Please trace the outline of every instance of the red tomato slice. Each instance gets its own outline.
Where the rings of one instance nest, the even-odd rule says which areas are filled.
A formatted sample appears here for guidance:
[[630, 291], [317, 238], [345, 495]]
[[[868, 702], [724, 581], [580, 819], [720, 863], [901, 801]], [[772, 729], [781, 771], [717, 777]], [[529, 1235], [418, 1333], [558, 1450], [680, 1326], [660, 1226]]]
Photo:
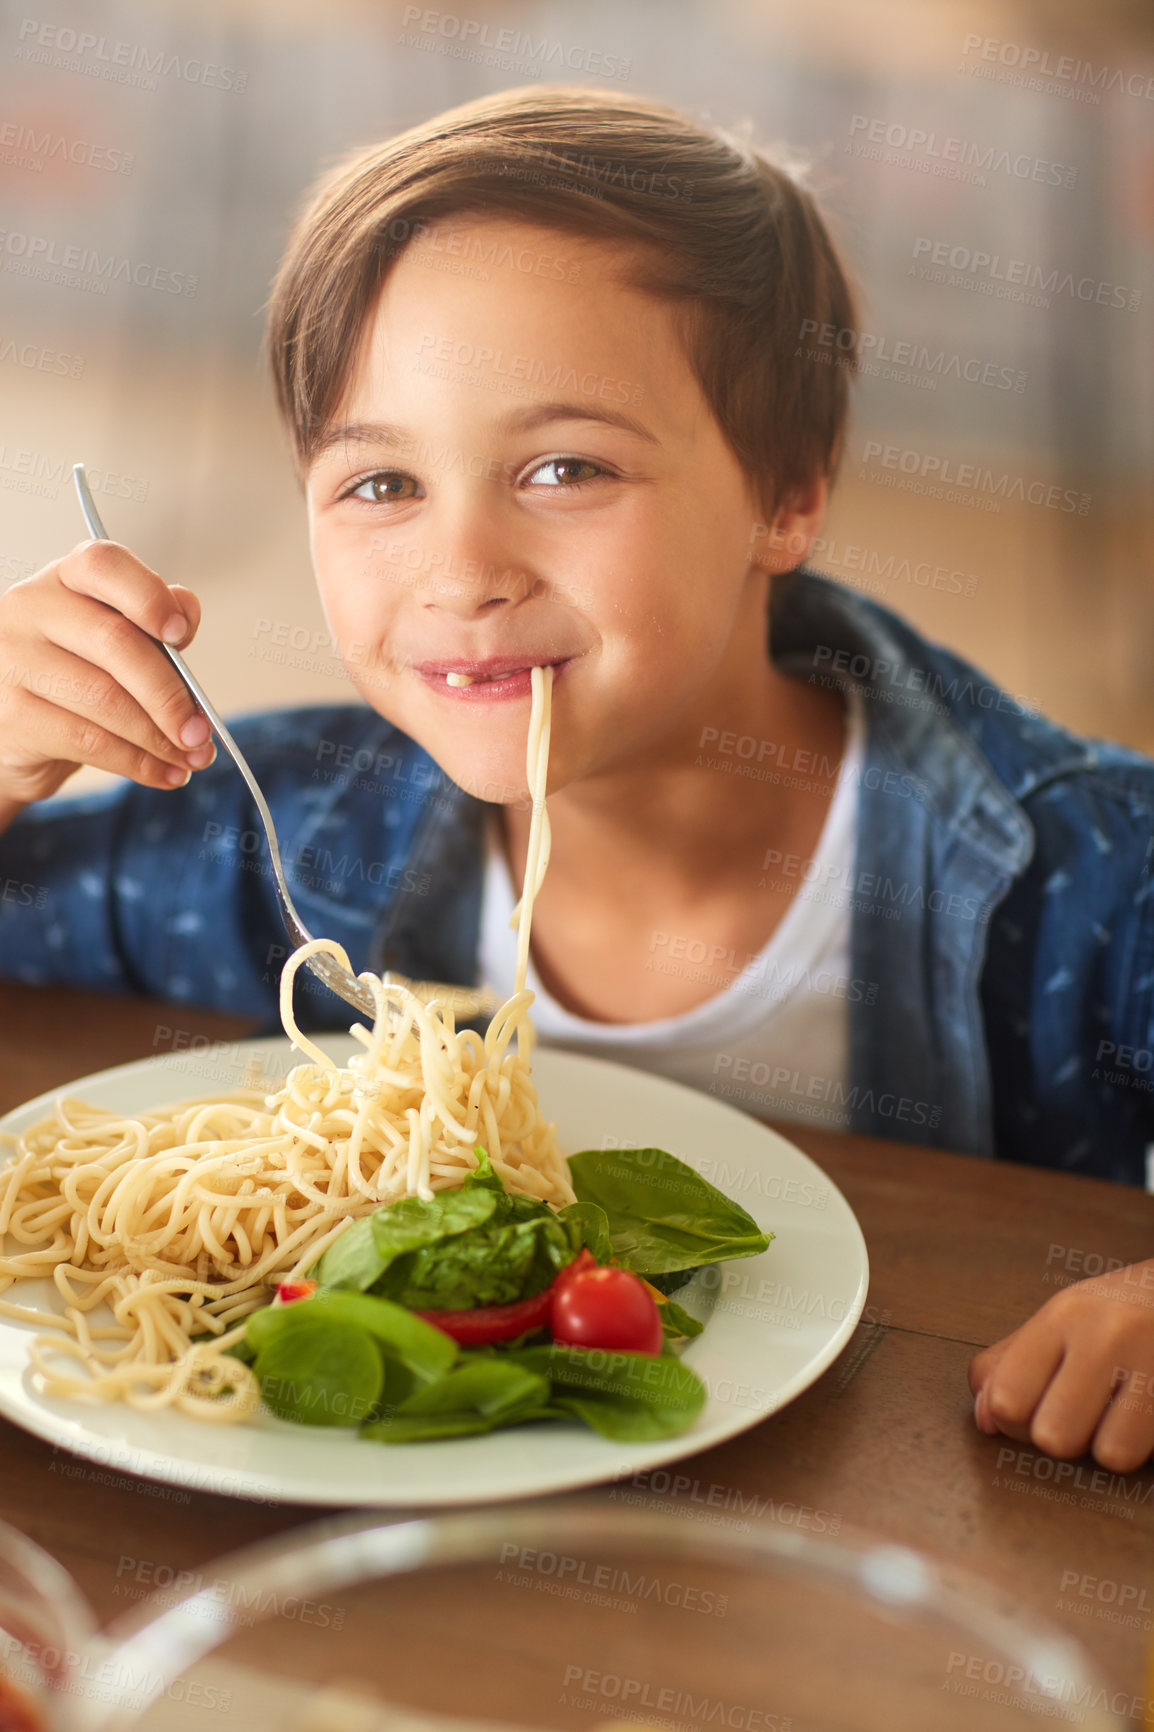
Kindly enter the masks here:
[[418, 1315], [464, 1346], [481, 1346], [500, 1341], [515, 1339], [529, 1330], [549, 1323], [555, 1297], [561, 1286], [580, 1271], [596, 1267], [592, 1254], [584, 1247], [576, 1258], [559, 1272], [551, 1285], [540, 1293], [524, 1300], [503, 1305], [449, 1310], [417, 1311]]
[[548, 1322], [552, 1299], [552, 1287], [528, 1299], [508, 1304], [466, 1309], [416, 1311], [416, 1315], [439, 1329], [463, 1346], [479, 1346], [516, 1338], [530, 1329], [539, 1327]]
[[593, 1267], [574, 1272], [556, 1291], [553, 1302], [552, 1329], [554, 1340], [567, 1345], [659, 1355], [661, 1351], [663, 1332], [658, 1308], [643, 1281], [630, 1271], [609, 1267]]

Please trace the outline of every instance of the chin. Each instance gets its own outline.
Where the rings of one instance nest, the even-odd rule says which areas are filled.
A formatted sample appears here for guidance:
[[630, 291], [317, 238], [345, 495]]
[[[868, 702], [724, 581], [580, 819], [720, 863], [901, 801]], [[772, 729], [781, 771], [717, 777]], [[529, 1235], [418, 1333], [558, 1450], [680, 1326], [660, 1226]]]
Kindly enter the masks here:
[[528, 809], [530, 804], [524, 761], [509, 762], [499, 755], [483, 756], [458, 749], [439, 752], [430, 743], [426, 748], [453, 782], [469, 795], [489, 803]]

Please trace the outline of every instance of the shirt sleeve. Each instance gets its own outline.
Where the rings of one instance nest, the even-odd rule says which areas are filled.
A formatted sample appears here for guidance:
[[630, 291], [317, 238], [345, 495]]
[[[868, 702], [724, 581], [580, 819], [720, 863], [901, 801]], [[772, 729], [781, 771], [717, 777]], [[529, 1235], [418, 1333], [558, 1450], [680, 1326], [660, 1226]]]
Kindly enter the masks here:
[[109, 989], [125, 988], [123, 963], [115, 942], [112, 866], [124, 789], [97, 797], [39, 803], [26, 809], [0, 837], [0, 974], [33, 983], [60, 981]]
[[1154, 855], [1154, 779], [1148, 762], [1104, 744], [1105, 769], [1052, 782], [1031, 801], [1029, 812], [1037, 841], [1032, 859], [991, 921], [982, 991], [987, 1049], [993, 1084], [997, 1151], [1004, 1157], [1142, 1186], [1147, 1183], [1149, 1148], [1154, 1145]]
[[[102, 794], [33, 804], [0, 837], [0, 977], [153, 997], [225, 1010], [279, 1028], [279, 980], [289, 948], [264, 833], [251, 794], [226, 753], [179, 790], [151, 790], [125, 780]], [[308, 930], [341, 942], [355, 971], [383, 966], [376, 954], [387, 937], [396, 951], [387, 964], [422, 978], [465, 979], [473, 949], [469, 922], [475, 850], [447, 778], [391, 724], [363, 706], [338, 705], [249, 714], [229, 724], [271, 807], [293, 900]], [[293, 996], [301, 1028], [347, 1027], [349, 1012], [341, 1000], [303, 969]], [[437, 856], [435, 889], [424, 857], [426, 836], [456, 841], [459, 857]]]
[[1123, 1030], [1122, 1050], [1109, 1055], [1111, 1062], [1122, 1063], [1134, 1102], [1135, 1113], [1146, 1140], [1146, 1188], [1154, 1190], [1154, 822], [1147, 818], [1150, 829], [1143, 863], [1133, 897], [1136, 914], [1134, 942], [1129, 957], [1130, 978], [1126, 1000], [1131, 1027]]
[[284, 938], [266, 869], [246, 872], [251, 857], [235, 848], [227, 852], [213, 848], [214, 837], [251, 835], [254, 816], [246, 789], [235, 774], [218, 774], [219, 763], [173, 792], [145, 789], [128, 781], [97, 795], [38, 803], [24, 811], [0, 837], [0, 975], [35, 984], [62, 983], [101, 991], [144, 994], [273, 1019]]

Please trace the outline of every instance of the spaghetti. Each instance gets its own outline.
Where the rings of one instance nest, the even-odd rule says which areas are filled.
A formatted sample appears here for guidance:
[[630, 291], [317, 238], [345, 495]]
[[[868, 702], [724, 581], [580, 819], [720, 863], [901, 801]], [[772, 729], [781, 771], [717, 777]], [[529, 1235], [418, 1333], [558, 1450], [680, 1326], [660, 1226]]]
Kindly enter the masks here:
[[527, 1064], [533, 1041], [526, 981], [531, 910], [548, 862], [549, 834], [545, 805], [552, 669], [533, 668], [527, 771], [533, 803], [523, 896], [517, 912], [518, 962], [515, 989], [483, 1034], [456, 1028], [452, 1004], [427, 1003], [400, 980], [362, 975], [377, 1001], [373, 1028], [351, 1027], [363, 1049], [340, 1067], [298, 1029], [291, 1007], [294, 977], [309, 955], [325, 950], [349, 966], [341, 946], [320, 938], [292, 953], [281, 976], [280, 1009], [285, 1031], [306, 1057], [272, 1096], [250, 1086], [223, 1099], [187, 1101], [156, 1113], [126, 1116], [66, 1098], [18, 1139], [15, 1159], [0, 1176], [0, 1234], [8, 1235], [12, 1253], [0, 1258], [0, 1293], [22, 1280], [50, 1279], [65, 1305], [61, 1316], [0, 1299], [0, 1312], [54, 1332], [36, 1339], [29, 1352], [47, 1394], [103, 1401], [121, 1399], [140, 1409], [172, 1407], [218, 1423], [245, 1419], [260, 1402], [256, 1379], [227, 1349], [243, 1336], [246, 1316], [268, 1302], [270, 1284], [305, 1273], [349, 1223], [394, 1200], [457, 1186], [476, 1165], [474, 1147], [482, 1143], [507, 1188], [560, 1205], [574, 1199], [554, 1125], [543, 1120]]

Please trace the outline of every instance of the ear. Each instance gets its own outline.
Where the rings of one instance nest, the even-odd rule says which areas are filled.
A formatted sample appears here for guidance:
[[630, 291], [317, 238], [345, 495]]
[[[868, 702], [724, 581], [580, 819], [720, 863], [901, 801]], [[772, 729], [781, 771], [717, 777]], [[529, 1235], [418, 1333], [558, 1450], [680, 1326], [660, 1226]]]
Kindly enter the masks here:
[[791, 495], [778, 509], [771, 523], [756, 522], [751, 526], [750, 563], [770, 575], [791, 570], [805, 560], [820, 529], [828, 498], [829, 482], [827, 475], [819, 475]]

